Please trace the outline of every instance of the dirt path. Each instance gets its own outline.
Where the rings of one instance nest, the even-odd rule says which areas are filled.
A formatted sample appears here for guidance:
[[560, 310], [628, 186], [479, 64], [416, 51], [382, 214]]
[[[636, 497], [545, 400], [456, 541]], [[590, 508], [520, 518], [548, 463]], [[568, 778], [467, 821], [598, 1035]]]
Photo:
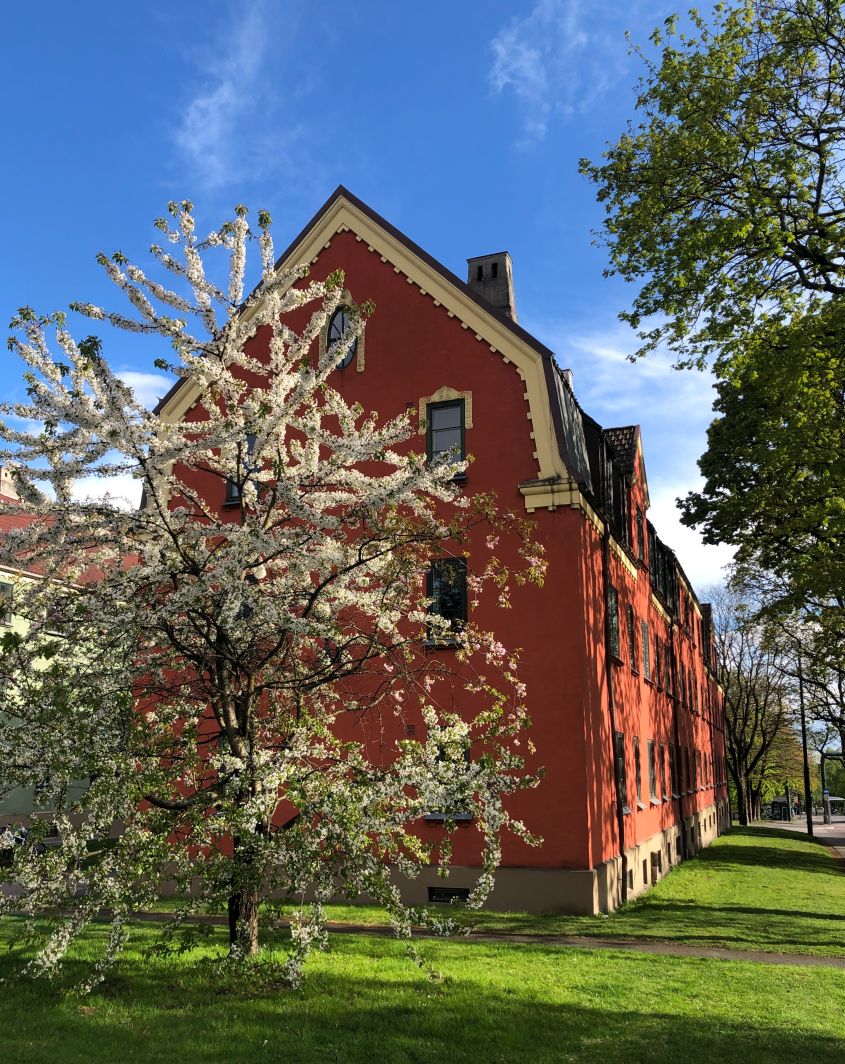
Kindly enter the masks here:
[[[765, 964], [788, 965], [845, 969], [845, 956], [823, 956], [789, 953], [778, 953], [696, 945], [646, 939], [624, 939], [561, 935], [535, 935], [499, 932], [473, 932], [464, 936], [454, 936], [450, 940], [472, 944], [488, 942], [512, 943], [592, 950], [619, 950], [666, 956], [742, 961]], [[332, 933], [393, 937], [393, 930], [387, 926], [328, 922], [326, 927]], [[155, 923], [167, 921], [173, 914], [147, 911], [132, 914], [132, 920]], [[202, 915], [188, 918], [190, 922], [202, 923], [214, 926], [224, 926], [228, 923], [226, 916]], [[420, 929], [414, 935], [419, 938], [437, 938], [430, 932]], [[105, 920], [109, 914], [103, 914]]]

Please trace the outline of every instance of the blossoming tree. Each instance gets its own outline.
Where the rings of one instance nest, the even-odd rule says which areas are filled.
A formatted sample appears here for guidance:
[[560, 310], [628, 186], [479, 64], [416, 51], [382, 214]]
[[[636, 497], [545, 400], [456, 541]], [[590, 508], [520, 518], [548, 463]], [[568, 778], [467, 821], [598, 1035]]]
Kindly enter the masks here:
[[[510, 818], [503, 797], [537, 780], [526, 773], [519, 740], [527, 720], [515, 656], [471, 623], [458, 630], [431, 608], [423, 579], [432, 556], [468, 556], [469, 587], [476, 600], [486, 586], [506, 605], [508, 579], [541, 583], [544, 563], [517, 518], [497, 512], [493, 499], [464, 497], [453, 481], [460, 462], [428, 463], [410, 447], [416, 431], [407, 414], [388, 422], [347, 403], [331, 385], [331, 372], [347, 355], [374, 307], [353, 308], [344, 334], [331, 346], [316, 341], [343, 296], [343, 275], [311, 282], [305, 268], [284, 272], [275, 267], [268, 216], [251, 229], [246, 211], [200, 241], [190, 203], [181, 203], [156, 224], [166, 238], [148, 275], [120, 254], [99, 261], [133, 308], [125, 315], [78, 303], [71, 309], [95, 321], [168, 341], [175, 355], [156, 364], [197, 385], [200, 401], [173, 424], [144, 409], [107, 365], [98, 336], [75, 342], [64, 316], [19, 312], [10, 345], [27, 364], [28, 402], [5, 406], [0, 460], [12, 468], [25, 521], [0, 547], [0, 564], [35, 569], [42, 578], [19, 587], [14, 610], [29, 620], [26, 631], [8, 631], [0, 643], [4, 699], [0, 727], [3, 785], [40, 785], [62, 843], [44, 851], [45, 820], [34, 818], [12, 848], [15, 897], [3, 896], [0, 909], [52, 914], [51, 931], [29, 969], [49, 974], [79, 931], [103, 908], [113, 914], [109, 945], [92, 976], [95, 980], [122, 945], [131, 911], [153, 904], [165, 880], [185, 899], [164, 934], [163, 948], [178, 948], [192, 913], [221, 906], [229, 912], [230, 956], [243, 959], [259, 949], [259, 903], [270, 896], [299, 900], [283, 974], [294, 983], [311, 944], [323, 938], [322, 904], [332, 895], [366, 895], [388, 907], [398, 933], [409, 936], [413, 914], [402, 902], [396, 874], [414, 875], [423, 863], [448, 864], [453, 812], [471, 812], [481, 840], [481, 875], [469, 902], [479, 906], [492, 886], [502, 832], [527, 830]], [[77, 502], [73, 486], [81, 477], [135, 476], [144, 492], [139, 510], [122, 508], [115, 500]], [[413, 827], [430, 810], [446, 811], [441, 842], [427, 846]], [[512, 574], [495, 555], [498, 535], [516, 536], [525, 565]], [[258, 243], [262, 281], [243, 297], [247, 250]], [[68, 784], [82, 777], [91, 781], [83, 801], [68, 802]], [[223, 255], [229, 289], [214, 282], [214, 257]], [[225, 509], [211, 503], [225, 483], [235, 504]], [[429, 649], [444, 642], [456, 648], [446, 656]]]

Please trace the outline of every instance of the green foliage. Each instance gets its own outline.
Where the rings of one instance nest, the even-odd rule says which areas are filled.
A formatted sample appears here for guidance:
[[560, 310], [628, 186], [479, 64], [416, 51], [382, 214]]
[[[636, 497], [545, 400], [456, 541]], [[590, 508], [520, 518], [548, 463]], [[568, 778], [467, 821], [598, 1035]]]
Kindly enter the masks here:
[[811, 610], [815, 621], [834, 630], [829, 642], [842, 646], [845, 575], [841, 562], [845, 524], [845, 372], [841, 299], [845, 291], [845, 16], [841, 0], [739, 0], [716, 5], [708, 19], [693, 10], [685, 23], [673, 16], [651, 36], [654, 58], [641, 53], [647, 68], [636, 101], [639, 117], [596, 164], [584, 159], [581, 170], [595, 183], [606, 212], [604, 236], [610, 255], [609, 271], [641, 285], [631, 307], [620, 316], [640, 332], [641, 355], [664, 343], [682, 366], [713, 364], [717, 379], [717, 414], [701, 464], [706, 486], [683, 501], [685, 524], [702, 527], [706, 542], [736, 544], [741, 568], [771, 574], [772, 600], [780, 610]]
[[610, 251], [610, 272], [643, 285], [624, 318], [641, 331], [642, 354], [665, 341], [682, 364], [702, 364], [711, 354], [730, 361], [764, 320], [788, 321], [796, 310], [845, 291], [845, 204], [841, 166], [843, 142], [843, 64], [845, 60], [845, 17], [837, 0], [747, 0], [733, 5], [718, 4], [709, 19], [690, 11], [691, 33], [684, 33], [673, 17], [651, 39], [660, 52], [640, 83], [636, 105], [641, 119], [608, 148], [601, 163], [582, 160], [581, 169], [598, 187], [598, 198], [606, 207], [604, 238]]
[[701, 492], [690, 493], [682, 504], [684, 524], [702, 526], [706, 543], [728, 542], [738, 546], [737, 560], [778, 574], [784, 582], [779, 596], [790, 606], [801, 607], [809, 601], [822, 604], [831, 597], [845, 600], [845, 572], [841, 563], [845, 535], [845, 324], [843, 307], [836, 299], [814, 313], [805, 314], [786, 324], [761, 326], [717, 384], [716, 417], [708, 432], [708, 449], [699, 463], [706, 482]]

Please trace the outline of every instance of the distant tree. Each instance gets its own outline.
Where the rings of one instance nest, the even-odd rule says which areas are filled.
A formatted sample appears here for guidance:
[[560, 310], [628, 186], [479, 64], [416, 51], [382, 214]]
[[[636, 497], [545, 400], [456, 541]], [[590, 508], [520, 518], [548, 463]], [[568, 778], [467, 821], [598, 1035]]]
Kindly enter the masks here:
[[[409, 936], [412, 920], [389, 867], [411, 876], [427, 861], [447, 868], [456, 814], [472, 813], [484, 865], [470, 903], [477, 906], [491, 889], [503, 831], [531, 837], [508, 813], [502, 796], [537, 782], [524, 768], [526, 709], [515, 657], [492, 636], [443, 606], [463, 594], [463, 572], [471, 601], [490, 585], [493, 600], [505, 603], [509, 578], [541, 582], [544, 562], [520, 521], [498, 511], [492, 498], [466, 496], [452, 481], [464, 464], [447, 460], [430, 464], [412, 448], [417, 428], [406, 414], [386, 422], [347, 403], [332, 385], [332, 373], [351, 349], [371, 308], [348, 307], [351, 323], [339, 340], [318, 353], [317, 337], [343, 298], [343, 275], [305, 283], [306, 270], [276, 271], [267, 215], [252, 232], [244, 209], [204, 240], [197, 240], [191, 204], [182, 203], [156, 224], [175, 251], [155, 247], [152, 276], [119, 254], [100, 262], [135, 309], [127, 316], [82, 303], [73, 308], [90, 319], [170, 344], [176, 358], [157, 363], [198, 388], [199, 409], [168, 425], [144, 408], [108, 367], [97, 336], [75, 343], [62, 314], [45, 319], [26, 309], [18, 315], [11, 344], [27, 365], [29, 401], [2, 408], [34, 429], [3, 425], [0, 462], [12, 465], [27, 525], [0, 545], [0, 564], [33, 563], [45, 578], [21, 590], [14, 609], [30, 619], [26, 634], [7, 632], [0, 641], [4, 702], [0, 738], [0, 783], [43, 786], [61, 835], [62, 847], [39, 854], [39, 821], [13, 856], [18, 896], [0, 895], [0, 912], [38, 912], [53, 919], [53, 929], [29, 970], [50, 973], [76, 935], [104, 908], [114, 913], [107, 951], [91, 975], [94, 981], [121, 946], [130, 911], [153, 903], [164, 879], [189, 898], [164, 936], [164, 947], [177, 948], [186, 914], [222, 906], [229, 914], [230, 956], [241, 961], [259, 948], [259, 904], [271, 895], [299, 899], [291, 951], [280, 972], [295, 984], [308, 949], [324, 937], [322, 904], [331, 894], [367, 895], [388, 907], [398, 933]], [[72, 489], [79, 477], [133, 475], [145, 494], [142, 508], [128, 511], [112, 500], [78, 503]], [[244, 301], [245, 256], [253, 237], [262, 249], [261, 283]], [[497, 534], [514, 535], [525, 564], [513, 574], [495, 552]], [[414, 828], [430, 810], [445, 814], [442, 842], [429, 847]], [[229, 266], [228, 288], [217, 287], [209, 265], [214, 249], [222, 249]], [[82, 803], [68, 804], [66, 784], [82, 775], [92, 782]], [[429, 599], [424, 581], [432, 558], [447, 558]]]
[[791, 725], [792, 712], [788, 700], [788, 682], [779, 666], [779, 649], [767, 639], [765, 630], [754, 617], [754, 612], [735, 591], [714, 588], [708, 595], [712, 602], [717, 672], [724, 691], [725, 739], [729, 774], [736, 797], [739, 820], [744, 825], [759, 816], [759, 806], [767, 782], [784, 751]]

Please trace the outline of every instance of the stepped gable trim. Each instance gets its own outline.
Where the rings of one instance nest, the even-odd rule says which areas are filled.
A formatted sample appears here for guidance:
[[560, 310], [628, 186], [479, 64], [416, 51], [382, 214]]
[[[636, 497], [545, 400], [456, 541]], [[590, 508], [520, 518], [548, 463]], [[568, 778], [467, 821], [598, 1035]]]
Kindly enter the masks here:
[[[464, 282], [345, 188], [340, 185], [277, 260], [276, 269], [298, 262], [313, 263], [338, 232], [351, 231], [393, 268], [454, 317], [507, 362], [513, 363], [524, 383], [528, 407], [529, 432], [533, 432], [539, 477], [569, 478], [575, 474], [569, 467], [563, 421], [556, 389], [556, 367], [553, 353], [520, 326], [488, 303]], [[166, 418], [179, 419], [199, 396], [198, 390], [186, 387], [187, 380], [179, 380], [155, 407], [155, 412]]]

